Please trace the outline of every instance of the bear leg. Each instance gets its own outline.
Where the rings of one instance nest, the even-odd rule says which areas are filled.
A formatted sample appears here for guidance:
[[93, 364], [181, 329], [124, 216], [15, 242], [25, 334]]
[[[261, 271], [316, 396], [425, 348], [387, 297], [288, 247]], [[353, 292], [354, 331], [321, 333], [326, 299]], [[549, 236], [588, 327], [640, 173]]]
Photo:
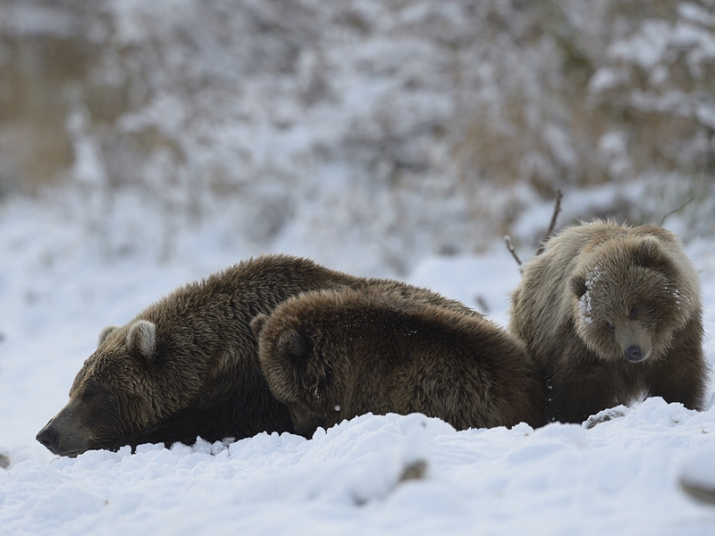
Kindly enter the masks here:
[[689, 409], [702, 410], [704, 405], [708, 375], [708, 369], [702, 349], [702, 326], [700, 322], [693, 321], [675, 335], [671, 348], [666, 355], [661, 358], [651, 373], [649, 395], [662, 397], [667, 403], [680, 402]]

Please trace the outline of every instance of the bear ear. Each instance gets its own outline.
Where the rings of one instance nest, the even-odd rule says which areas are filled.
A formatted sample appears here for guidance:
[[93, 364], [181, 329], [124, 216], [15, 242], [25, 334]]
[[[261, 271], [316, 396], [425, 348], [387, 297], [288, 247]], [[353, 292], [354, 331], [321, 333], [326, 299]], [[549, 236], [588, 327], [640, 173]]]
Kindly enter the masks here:
[[637, 246], [635, 253], [635, 263], [639, 266], [657, 271], [663, 274], [667, 277], [672, 277], [674, 274], [674, 268], [670, 260], [662, 248], [657, 238], [651, 237], [644, 237]]
[[656, 239], [649, 237], [644, 237], [636, 247], [635, 256], [636, 263], [640, 266], [648, 268], [657, 268], [661, 263], [662, 255], [659, 243]]
[[308, 349], [302, 337], [294, 330], [290, 330], [283, 333], [279, 338], [276, 345], [276, 351], [293, 365], [300, 368], [304, 368], [308, 358]]
[[570, 284], [572, 293], [579, 298], [585, 294], [588, 290], [585, 277], [581, 275], [575, 275], [571, 280]]
[[252, 320], [250, 323], [251, 328], [255, 338], [258, 340], [268, 318], [268, 315], [262, 313], [258, 313]]
[[150, 362], [156, 357], [156, 327], [154, 323], [146, 320], [137, 320], [132, 325], [127, 333], [126, 342], [129, 353], [135, 357], [142, 358]]
[[107, 326], [101, 330], [98, 338], [98, 342], [97, 346], [99, 347], [106, 340], [110, 334], [116, 330], [119, 326], [113, 325], [109, 325], [111, 326]]

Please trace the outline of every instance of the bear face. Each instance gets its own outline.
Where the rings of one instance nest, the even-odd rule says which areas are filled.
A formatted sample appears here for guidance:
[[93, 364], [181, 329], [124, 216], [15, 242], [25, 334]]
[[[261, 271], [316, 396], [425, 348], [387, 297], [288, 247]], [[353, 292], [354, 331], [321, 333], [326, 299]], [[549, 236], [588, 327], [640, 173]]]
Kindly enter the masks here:
[[624, 360], [634, 363], [662, 357], [670, 345], [674, 332], [684, 326], [682, 319], [689, 317], [676, 309], [694, 300], [679, 291], [672, 264], [654, 239], [624, 237], [613, 240], [593, 249], [571, 280], [572, 304], [572, 315], [578, 335], [590, 350], [604, 360]]
[[[167, 363], [166, 352], [161, 352], [157, 345], [156, 324], [145, 319], [137, 319], [127, 327], [108, 327], [101, 332], [97, 351], [87, 359], [71, 386], [68, 404], [37, 434], [37, 439], [53, 453], [72, 457], [89, 449], [104, 448], [116, 448], [124, 444], [127, 438], [160, 421], [183, 404], [187, 404], [196, 390], [190, 377], [174, 374], [167, 375], [168, 369], [176, 368]], [[174, 392], [183, 394], [184, 399], [163, 400], [161, 404], [155, 404], [150, 393]], [[182, 388], [178, 390], [173, 386], [169, 392], [166, 384], [170, 377], [172, 381], [178, 381]]]
[[[346, 399], [346, 386], [343, 380], [347, 371], [343, 371], [341, 364], [347, 362], [335, 355], [339, 348], [321, 348], [321, 341], [312, 338], [296, 315], [286, 315], [270, 325], [262, 339], [261, 334], [269, 319], [269, 315], [259, 314], [252, 321], [251, 326], [257, 339], [262, 341], [260, 351], [262, 368], [274, 394], [289, 410], [296, 433], [310, 437], [318, 426], [329, 427], [339, 422], [341, 411], [350, 410], [340, 406], [339, 402]], [[278, 334], [279, 326], [290, 326]]]

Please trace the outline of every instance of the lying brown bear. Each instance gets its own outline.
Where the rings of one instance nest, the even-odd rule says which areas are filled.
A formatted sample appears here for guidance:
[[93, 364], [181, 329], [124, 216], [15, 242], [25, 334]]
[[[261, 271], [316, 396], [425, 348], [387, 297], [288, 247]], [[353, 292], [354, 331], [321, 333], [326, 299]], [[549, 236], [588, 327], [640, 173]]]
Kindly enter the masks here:
[[344, 289], [337, 291], [320, 291], [301, 294], [280, 305], [269, 315], [259, 313], [251, 325], [259, 341], [259, 358], [268, 384], [275, 397], [289, 407], [296, 432], [310, 437], [318, 426], [326, 428], [346, 419], [369, 412], [377, 414], [419, 412], [442, 419], [459, 429], [482, 427], [511, 426], [524, 421], [535, 427], [543, 424], [545, 407], [544, 387], [535, 367], [518, 341], [483, 317], [463, 315], [440, 306], [403, 299], [377, 289], [356, 290]]
[[257, 344], [249, 324], [258, 313], [269, 313], [281, 302], [303, 291], [344, 287], [363, 288], [374, 286], [412, 300], [438, 304], [466, 316], [479, 316], [463, 305], [426, 290], [390, 280], [358, 278], [322, 267], [309, 260], [286, 256], [270, 255], [241, 263], [201, 281], [184, 286], [149, 307], [124, 326], [105, 329], [101, 334], [97, 350], [86, 360], [71, 386], [69, 403], [37, 434], [37, 439], [52, 452], [60, 455], [75, 456], [90, 449], [116, 449], [122, 446], [153, 442], [193, 444], [198, 436], [209, 441], [250, 436], [262, 431], [293, 431], [288, 409], [273, 398], [262, 376], [257, 355]]

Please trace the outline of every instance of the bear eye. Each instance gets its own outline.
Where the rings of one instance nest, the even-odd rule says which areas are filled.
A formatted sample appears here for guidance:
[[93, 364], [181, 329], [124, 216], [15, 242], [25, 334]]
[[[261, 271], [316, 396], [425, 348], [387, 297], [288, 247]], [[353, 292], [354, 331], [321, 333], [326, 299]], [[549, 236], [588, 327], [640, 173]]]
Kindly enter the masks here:
[[634, 319], [637, 318], [639, 312], [638, 307], [631, 307], [629, 313], [629, 317], [630, 319]]
[[607, 321], [606, 323], [606, 327], [610, 330], [614, 330], [614, 325], [611, 323]]
[[82, 397], [85, 400], [89, 400], [89, 399], [93, 398], [100, 393], [100, 389], [94, 386], [88, 386], [84, 391]]

